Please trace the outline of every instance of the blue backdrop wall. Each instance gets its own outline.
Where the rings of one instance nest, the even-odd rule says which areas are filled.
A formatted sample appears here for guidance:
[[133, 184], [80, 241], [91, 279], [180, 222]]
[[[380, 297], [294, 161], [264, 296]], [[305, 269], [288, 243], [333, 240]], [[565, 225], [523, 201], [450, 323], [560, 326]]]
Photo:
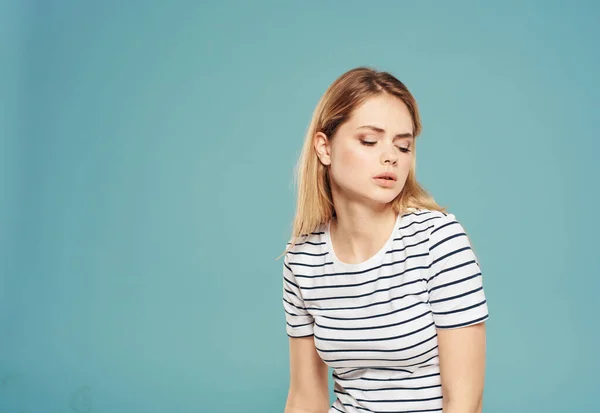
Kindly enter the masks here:
[[597, 395], [599, 266], [597, 256], [600, 144], [598, 138], [600, 5], [593, 1], [411, 2], [247, 2], [2, 1], [0, 16], [1, 249], [0, 304], [0, 412], [13, 413], [95, 412], [161, 413], [168, 412], [283, 412], [288, 383], [288, 346], [281, 300], [281, 260], [275, 261], [287, 242], [294, 210], [293, 170], [313, 108], [329, 84], [344, 71], [363, 64], [391, 72], [408, 85], [420, 104], [425, 129], [419, 143], [417, 178], [467, 229], [481, 263], [490, 311], [484, 413], [600, 411]]

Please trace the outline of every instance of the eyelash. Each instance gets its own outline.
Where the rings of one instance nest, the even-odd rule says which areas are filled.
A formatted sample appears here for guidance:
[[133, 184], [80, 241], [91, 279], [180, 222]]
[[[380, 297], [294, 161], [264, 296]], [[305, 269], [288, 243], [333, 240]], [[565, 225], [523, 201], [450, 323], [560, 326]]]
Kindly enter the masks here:
[[[362, 144], [369, 147], [373, 146], [378, 142], [372, 142], [360, 140], [361, 144]], [[402, 151], [400, 152], [407, 153], [411, 152], [411, 150], [407, 148], [397, 147], [397, 148]]]

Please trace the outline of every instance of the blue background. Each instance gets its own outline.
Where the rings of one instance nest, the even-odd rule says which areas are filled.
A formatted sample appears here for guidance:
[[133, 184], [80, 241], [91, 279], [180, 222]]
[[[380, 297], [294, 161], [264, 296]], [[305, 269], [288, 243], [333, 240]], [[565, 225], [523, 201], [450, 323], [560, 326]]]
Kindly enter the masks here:
[[594, 1], [410, 2], [234, 2], [84, 1], [14, 1], [2, 1], [0, 13], [0, 243], [0, 409], [1, 413], [107, 412], [283, 412], [288, 386], [288, 346], [281, 297], [281, 260], [275, 261], [289, 237], [294, 210], [293, 171], [313, 109], [329, 84], [346, 70], [363, 64], [392, 72], [414, 92], [422, 112], [424, 131], [418, 143], [417, 178], [466, 227], [480, 261], [490, 309], [484, 413], [598, 411], [598, 299], [600, 271], [597, 250], [599, 187], [598, 137], [600, 5]]

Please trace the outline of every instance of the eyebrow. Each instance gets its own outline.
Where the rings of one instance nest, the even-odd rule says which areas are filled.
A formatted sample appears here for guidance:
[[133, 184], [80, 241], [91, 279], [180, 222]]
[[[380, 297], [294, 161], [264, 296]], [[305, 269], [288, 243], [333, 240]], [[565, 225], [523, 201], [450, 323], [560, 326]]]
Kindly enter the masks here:
[[[376, 126], [370, 125], [364, 125], [357, 128], [358, 129], [365, 128], [370, 129], [378, 133], [383, 133], [386, 131], [385, 130]], [[404, 133], [400, 134], [396, 134], [394, 138], [412, 138], [414, 134], [410, 133]]]

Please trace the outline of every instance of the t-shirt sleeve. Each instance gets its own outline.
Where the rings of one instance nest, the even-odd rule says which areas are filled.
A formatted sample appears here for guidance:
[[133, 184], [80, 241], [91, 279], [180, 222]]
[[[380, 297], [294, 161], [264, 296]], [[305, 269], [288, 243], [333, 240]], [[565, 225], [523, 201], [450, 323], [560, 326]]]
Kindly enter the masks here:
[[453, 214], [449, 214], [435, 221], [435, 225], [430, 235], [429, 244], [430, 265], [428, 274], [427, 287], [431, 309], [436, 327], [446, 329], [462, 327], [483, 322], [489, 318], [487, 302], [483, 287], [482, 276], [479, 263], [465, 230]]
[[311, 314], [307, 311], [300, 288], [289, 264], [289, 258], [287, 253], [284, 258], [283, 269], [283, 305], [285, 313], [287, 335], [291, 337], [303, 337], [313, 335], [314, 320]]

